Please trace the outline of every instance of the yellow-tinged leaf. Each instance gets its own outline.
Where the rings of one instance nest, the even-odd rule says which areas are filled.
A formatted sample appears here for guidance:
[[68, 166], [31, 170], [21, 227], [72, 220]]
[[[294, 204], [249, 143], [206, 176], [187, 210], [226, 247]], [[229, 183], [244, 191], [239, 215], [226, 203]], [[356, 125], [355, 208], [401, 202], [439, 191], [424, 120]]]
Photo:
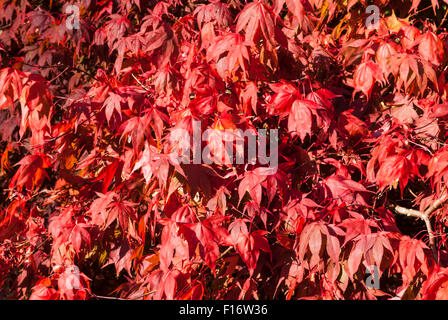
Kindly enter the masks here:
[[395, 11], [392, 11], [392, 15], [386, 18], [385, 19], [386, 25], [392, 33], [393, 32], [399, 32], [401, 29], [403, 25], [409, 25], [408, 18], [405, 19], [397, 18], [394, 12]]

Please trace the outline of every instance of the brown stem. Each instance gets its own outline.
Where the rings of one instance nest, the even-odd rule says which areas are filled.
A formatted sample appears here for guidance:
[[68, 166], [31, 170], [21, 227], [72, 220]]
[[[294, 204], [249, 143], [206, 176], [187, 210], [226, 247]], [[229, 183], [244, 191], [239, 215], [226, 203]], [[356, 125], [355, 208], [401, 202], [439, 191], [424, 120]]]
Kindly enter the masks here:
[[131, 74], [132, 76], [143, 89], [148, 92], [151, 92], [151, 90], [149, 89], [142, 83], [141, 82], [133, 73]]
[[448, 193], [444, 192], [439, 199], [433, 202], [432, 205], [425, 210], [424, 214], [428, 216], [434, 211], [442, 205], [447, 199], [447, 194]]
[[433, 231], [429, 217], [429, 215], [442, 205], [447, 199], [447, 194], [445, 191], [440, 198], [432, 203], [430, 207], [428, 207], [424, 212], [418, 211], [420, 210], [411, 209], [399, 206], [398, 205], [394, 207], [395, 211], [399, 214], [416, 217], [424, 221], [425, 223], [429, 238], [430, 247], [431, 247], [435, 260], [438, 261], [438, 257], [436, 247], [435, 239]]
[[440, 26], [442, 26], [446, 19], [448, 14], [448, 7], [447, 9], [442, 20], [440, 24]]
[[434, 246], [434, 236], [431, 224], [427, 215], [426, 215], [420, 211], [413, 209], [406, 208], [399, 206], [395, 206], [395, 211], [400, 214], [410, 216], [416, 217], [424, 221], [425, 222], [429, 237], [429, 241], [432, 247], [433, 244]]
[[421, 212], [417, 210], [406, 208], [399, 206], [395, 206], [395, 211], [400, 214], [410, 216], [416, 217], [424, 221], [425, 223], [429, 238], [430, 247], [431, 247], [435, 260], [438, 261], [438, 260], [437, 252], [435, 242], [434, 235], [431, 224], [429, 218], [426, 214]]
[[128, 298], [113, 297], [97, 295], [92, 293], [91, 295], [95, 298], [99, 299], [110, 300], [137, 300], [144, 297], [154, 293], [157, 291], [155, 290], [151, 291], [144, 294], [133, 298], [127, 299]]

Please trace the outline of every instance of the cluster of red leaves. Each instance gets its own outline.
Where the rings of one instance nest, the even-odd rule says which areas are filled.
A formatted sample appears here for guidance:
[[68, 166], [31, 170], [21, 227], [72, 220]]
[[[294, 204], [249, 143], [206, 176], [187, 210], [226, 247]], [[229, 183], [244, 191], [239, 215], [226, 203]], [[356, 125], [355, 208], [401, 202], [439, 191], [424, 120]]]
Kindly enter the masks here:
[[[448, 270], [446, 234], [448, 212], [443, 205], [432, 211], [437, 257], [432, 254], [424, 224], [395, 214], [393, 204], [424, 211], [447, 192], [448, 157], [446, 121], [448, 117], [447, 37], [442, 30], [440, 13], [423, 23], [416, 13], [429, 4], [418, 1], [375, 1], [382, 15], [377, 29], [367, 29], [364, 1], [303, 0], [205, 1], [74, 0], [70, 1], [0, 0], [0, 186], [0, 298], [83, 299], [105, 295], [128, 299], [367, 299], [386, 298], [421, 299], [448, 298]], [[193, 133], [193, 121], [200, 121], [202, 132], [209, 128], [218, 130], [279, 129], [279, 170], [267, 176], [261, 164], [178, 164], [168, 156], [175, 148], [170, 137], [177, 128]], [[381, 276], [380, 289], [371, 289], [365, 281], [374, 265]], [[69, 4], [79, 8], [79, 29], [69, 25], [75, 20], [66, 13]], [[446, 5], [433, 0], [429, 11], [445, 13]], [[218, 149], [218, 137], [202, 142]]]

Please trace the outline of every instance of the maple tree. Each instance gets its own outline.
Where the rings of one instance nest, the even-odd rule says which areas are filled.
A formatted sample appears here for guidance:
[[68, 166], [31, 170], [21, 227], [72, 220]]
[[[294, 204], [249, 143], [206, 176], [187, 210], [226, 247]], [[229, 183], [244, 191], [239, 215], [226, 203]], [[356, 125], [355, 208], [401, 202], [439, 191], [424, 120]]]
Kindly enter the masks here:
[[[366, 1], [308, 0], [203, 1], [77, 0], [64, 1], [0, 0], [0, 298], [31, 299], [318, 299], [448, 299], [448, 189], [448, 129], [448, 45], [446, 1], [372, 1], [381, 11], [376, 28], [367, 28]], [[239, 137], [237, 130], [278, 129], [278, 168], [274, 173], [258, 162], [231, 163], [223, 142], [228, 131]], [[201, 142], [221, 163], [178, 163], [170, 156], [185, 132], [193, 134], [196, 121], [202, 133], [211, 128], [214, 132]], [[376, 268], [381, 286], [372, 289], [366, 281], [372, 266]]]

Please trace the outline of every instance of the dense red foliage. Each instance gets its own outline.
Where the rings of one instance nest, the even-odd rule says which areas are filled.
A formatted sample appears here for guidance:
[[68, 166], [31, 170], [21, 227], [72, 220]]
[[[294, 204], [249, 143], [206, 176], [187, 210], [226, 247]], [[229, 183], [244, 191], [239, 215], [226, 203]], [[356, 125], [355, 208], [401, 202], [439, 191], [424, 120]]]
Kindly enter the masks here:
[[[0, 298], [73, 299], [112, 296], [128, 299], [377, 299], [448, 299], [447, 219], [448, 209], [444, 207], [448, 169], [447, 127], [448, 111], [447, 37], [443, 30], [447, 7], [442, 1], [375, 1], [381, 14], [377, 29], [367, 29], [366, 1], [310, 0], [202, 1], [84, 0], [72, 1], [0, 0], [0, 170]], [[170, 138], [177, 128], [193, 133], [193, 121], [200, 121], [202, 130], [279, 129], [278, 171], [266, 176], [262, 164], [176, 164], [169, 155], [176, 147]], [[371, 288], [366, 280], [373, 265], [378, 269], [379, 288]], [[203, 141], [219, 156], [220, 134]]]

